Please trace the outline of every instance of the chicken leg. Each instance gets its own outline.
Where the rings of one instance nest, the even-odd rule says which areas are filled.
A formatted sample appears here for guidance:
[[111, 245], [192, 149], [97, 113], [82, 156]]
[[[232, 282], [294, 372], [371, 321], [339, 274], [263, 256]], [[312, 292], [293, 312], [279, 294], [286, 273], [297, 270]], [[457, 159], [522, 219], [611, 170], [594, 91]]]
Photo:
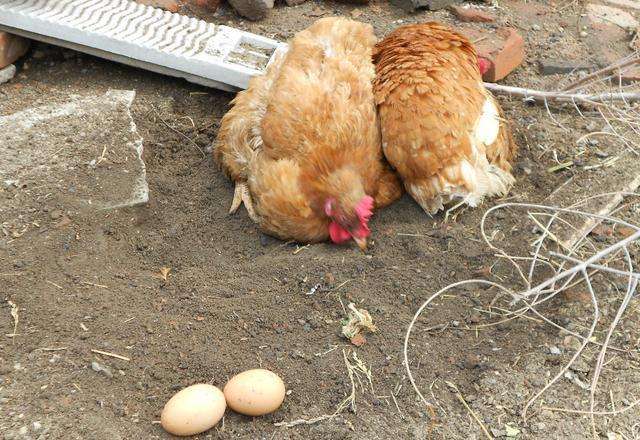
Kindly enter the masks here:
[[246, 209], [249, 216], [254, 222], [259, 223], [258, 218], [256, 214], [253, 206], [253, 202], [246, 182], [236, 182], [232, 204], [228, 214], [234, 214], [243, 203], [244, 203]]

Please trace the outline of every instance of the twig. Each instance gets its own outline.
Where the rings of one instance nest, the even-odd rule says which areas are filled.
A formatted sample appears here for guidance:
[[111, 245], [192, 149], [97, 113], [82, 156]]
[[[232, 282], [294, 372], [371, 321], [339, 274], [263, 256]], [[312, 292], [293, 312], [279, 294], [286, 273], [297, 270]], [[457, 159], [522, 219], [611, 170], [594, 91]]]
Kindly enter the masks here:
[[625, 60], [624, 59], [598, 70], [584, 77], [562, 89], [562, 92], [568, 92], [573, 91], [579, 88], [580, 86], [585, 85], [598, 77], [616, 70], [620, 70], [631, 65], [635, 64], [640, 62], [640, 58], [633, 58]]
[[82, 282], [81, 280], [80, 284], [85, 285], [102, 288], [108, 289], [109, 287], [105, 285], [102, 285], [89, 282]]
[[[417, 319], [435, 299], [449, 291], [460, 293], [459, 286], [469, 284], [482, 284], [497, 288], [500, 293], [509, 295], [525, 305], [513, 312], [496, 307], [508, 320], [523, 317], [530, 312], [549, 324], [581, 339], [581, 344], [573, 356], [544, 387], [528, 400], [522, 412], [522, 417], [527, 421], [527, 412], [539, 398], [560, 380], [589, 344], [598, 345], [600, 349], [589, 386], [589, 410], [577, 413], [589, 415], [592, 436], [597, 437], [595, 415], [616, 414], [637, 405], [640, 401], [621, 409], [606, 413], [595, 411], [597, 385], [602, 371], [606, 366], [605, 357], [608, 349], [626, 352], [631, 350], [621, 350], [609, 345], [623, 315], [629, 308], [631, 301], [637, 298], [636, 291], [640, 283], [640, 274], [634, 267], [629, 248], [630, 244], [640, 242], [640, 227], [612, 215], [623, 208], [611, 208], [609, 214], [594, 214], [577, 208], [596, 198], [609, 197], [639, 196], [628, 191], [591, 196], [566, 208], [525, 203], [503, 203], [486, 211], [480, 223], [481, 234], [487, 245], [499, 256], [510, 260], [527, 287], [518, 293], [502, 285], [484, 280], [469, 280], [450, 284], [432, 295], [422, 304], [409, 324], [405, 336], [403, 353], [405, 367], [410, 381], [415, 391], [428, 408], [434, 408], [431, 403], [427, 402], [414, 381], [408, 358], [408, 342]], [[532, 244], [534, 251], [525, 256], [511, 255], [493, 243], [493, 235], [486, 232], [486, 221], [491, 212], [500, 209], [515, 209], [527, 209], [529, 217], [543, 233]], [[593, 309], [590, 326], [586, 335], [580, 335], [556, 324], [537, 310], [540, 305], [578, 283], [583, 283], [589, 293]], [[585, 237], [592, 231], [580, 229], [580, 236], [568, 246], [562, 246], [563, 254], [548, 250], [546, 243], [557, 238], [551, 227], [558, 224], [566, 226], [567, 220], [560, 218], [560, 214], [569, 214], [593, 220], [604, 221], [629, 228], [632, 232], [613, 244], [600, 248]], [[600, 308], [594, 286], [590, 281], [595, 273], [604, 273], [617, 277], [624, 276], [627, 280], [627, 291], [601, 343], [593, 339], [600, 317]], [[533, 282], [540, 267], [553, 270], [553, 275], [544, 274], [544, 279], [535, 286]], [[625, 267], [609, 267], [612, 262], [619, 259], [623, 253]], [[544, 224], [536, 219], [535, 215], [549, 215], [549, 220]], [[520, 266], [523, 261], [530, 265], [527, 276]], [[546, 256], [540, 255], [543, 250], [547, 252]]]
[[61, 290], [65, 290], [62, 287], [51, 281], [47, 280], [46, 281], [47, 283], [53, 285], [55, 287], [56, 287]]
[[489, 440], [493, 440], [493, 438], [482, 421], [479, 417], [469, 406], [459, 390], [455, 384], [449, 381], [445, 381], [446, 384], [453, 389], [456, 394], [456, 396], [473, 418], [480, 427], [484, 434]]
[[168, 128], [175, 133], [179, 135], [188, 141], [199, 151], [203, 158], [207, 157], [206, 156], [202, 149], [199, 146], [195, 141], [183, 133], [176, 129], [171, 126], [163, 119], [155, 108], [155, 107], [151, 106], [152, 111], [156, 114], [160, 121]]
[[115, 358], [126, 361], [130, 361], [130, 358], [113, 353], [109, 352], [107, 352], [95, 349], [91, 349], [91, 352], [99, 354], [106, 356]]
[[327, 415], [323, 415], [315, 418], [309, 419], [300, 419], [294, 420], [290, 422], [279, 422], [274, 424], [274, 426], [279, 427], [284, 427], [289, 428], [294, 427], [300, 425], [311, 425], [325, 420], [335, 418], [336, 414]]
[[17, 331], [19, 320], [19, 312], [18, 314], [19, 309], [17, 305], [8, 299], [7, 301], [11, 308], [10, 313], [14, 321], [14, 326], [13, 333], [6, 336], [14, 338], [13, 339], [13, 344], [15, 344], [15, 336], [19, 335], [18, 334]]
[[501, 85], [492, 83], [484, 83], [485, 87], [495, 93], [516, 96], [520, 96], [528, 100], [532, 100], [536, 102], [546, 102], [550, 101], [569, 102], [577, 101], [590, 104], [595, 104], [610, 101], [622, 101], [631, 102], [640, 100], [640, 93], [630, 92], [613, 92], [590, 94], [583, 94], [552, 91], [541, 91], [517, 87]]

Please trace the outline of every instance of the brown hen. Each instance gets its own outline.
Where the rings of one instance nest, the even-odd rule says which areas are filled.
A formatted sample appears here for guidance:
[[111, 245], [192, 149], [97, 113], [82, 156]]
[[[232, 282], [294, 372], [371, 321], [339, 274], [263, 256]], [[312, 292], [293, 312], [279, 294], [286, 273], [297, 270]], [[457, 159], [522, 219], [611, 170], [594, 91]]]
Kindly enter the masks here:
[[477, 206], [485, 196], [505, 195], [514, 182], [509, 161], [513, 158], [516, 150], [509, 127], [498, 104], [483, 85], [474, 46], [463, 36], [437, 22], [399, 27], [376, 45], [373, 56], [376, 69], [374, 92], [381, 123], [383, 150], [388, 161], [398, 172], [407, 191], [427, 213], [433, 214], [443, 209], [446, 203], [459, 201], [454, 208], [462, 204]]
[[254, 78], [246, 91], [240, 92], [233, 102], [233, 108], [223, 117], [215, 148], [215, 159], [237, 186], [231, 212], [235, 211], [243, 201], [251, 217], [265, 233], [287, 240], [318, 242], [329, 238], [338, 244], [352, 239], [363, 249], [369, 232], [368, 222], [374, 208], [385, 206], [399, 197], [402, 190], [395, 174], [389, 169], [382, 156], [379, 131], [372, 89], [374, 71], [371, 55], [375, 39], [371, 26], [342, 18], [324, 18], [293, 37], [287, 53], [272, 62], [264, 76]]

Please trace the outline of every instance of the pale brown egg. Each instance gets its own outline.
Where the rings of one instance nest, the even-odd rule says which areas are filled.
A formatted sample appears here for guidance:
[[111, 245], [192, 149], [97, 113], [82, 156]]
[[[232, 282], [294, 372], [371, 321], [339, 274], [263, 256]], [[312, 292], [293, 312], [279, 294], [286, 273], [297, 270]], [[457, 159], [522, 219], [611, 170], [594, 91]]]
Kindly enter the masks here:
[[283, 401], [285, 396], [285, 386], [281, 378], [273, 372], [262, 369], [254, 369], [240, 373], [229, 380], [224, 389], [224, 395], [230, 408], [239, 413], [251, 416], [261, 416], [272, 412], [279, 408]]
[[164, 406], [161, 416], [161, 426], [170, 433], [179, 436], [186, 436], [198, 434], [212, 428], [223, 417], [226, 407], [225, 397], [220, 388], [207, 384], [195, 384], [184, 389], [175, 394]]

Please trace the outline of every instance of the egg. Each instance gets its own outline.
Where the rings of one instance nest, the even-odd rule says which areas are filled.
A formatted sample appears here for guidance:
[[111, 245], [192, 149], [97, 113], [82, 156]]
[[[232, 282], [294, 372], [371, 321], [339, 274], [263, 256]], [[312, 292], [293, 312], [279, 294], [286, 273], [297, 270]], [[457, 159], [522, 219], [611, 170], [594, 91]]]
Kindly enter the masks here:
[[281, 378], [273, 372], [263, 369], [253, 369], [238, 374], [229, 380], [224, 389], [224, 393], [228, 406], [235, 411], [242, 414], [252, 416], [261, 416], [272, 412], [280, 407], [285, 397], [285, 386]]
[[226, 407], [225, 396], [219, 388], [208, 384], [195, 384], [184, 389], [175, 394], [164, 406], [161, 416], [161, 426], [170, 433], [179, 436], [189, 436], [203, 432], [213, 427], [223, 417]]

